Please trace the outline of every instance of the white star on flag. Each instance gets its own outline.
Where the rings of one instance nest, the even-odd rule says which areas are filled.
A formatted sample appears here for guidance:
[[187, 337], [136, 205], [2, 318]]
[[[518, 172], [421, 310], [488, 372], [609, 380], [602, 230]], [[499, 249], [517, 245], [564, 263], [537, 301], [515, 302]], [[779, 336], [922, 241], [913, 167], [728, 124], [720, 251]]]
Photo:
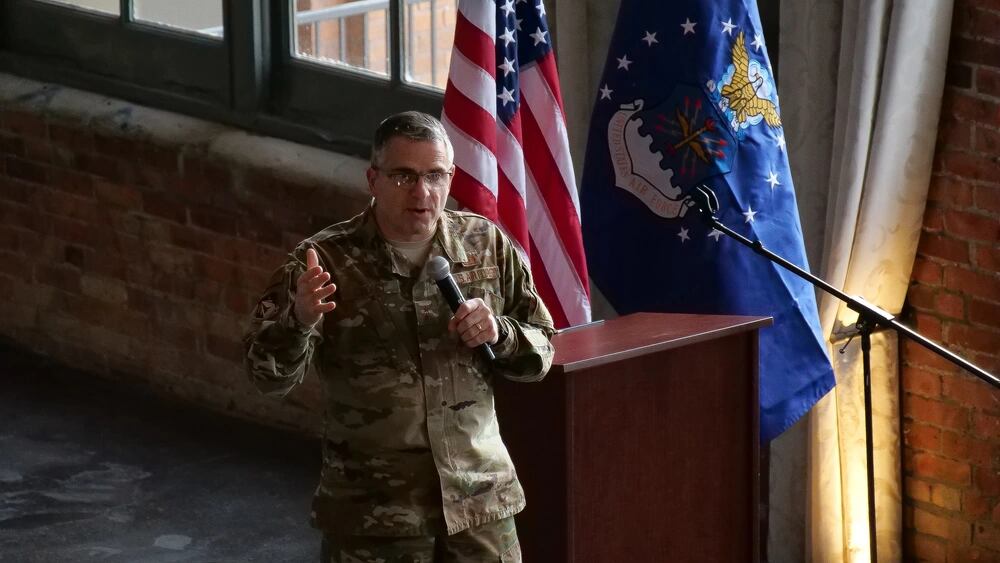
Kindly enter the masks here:
[[539, 3], [535, 6], [536, 8], [539, 12], [539, 17], [543, 17], [547, 14], [546, 13], [543, 2], [539, 0]]
[[515, 101], [513, 97], [513, 90], [509, 90], [502, 86], [502, 93], [497, 95], [497, 98], [502, 100], [504, 105], [509, 102], [512, 103]]
[[515, 12], [515, 8], [513, 6], [515, 0], [507, 0], [501, 9], [505, 12], [505, 17], [506, 17]]
[[505, 47], [511, 43], [511, 42], [515, 42], [514, 30], [505, 27], [505, 32], [498, 37], [503, 39]]
[[546, 31], [541, 30], [541, 28], [537, 26], [536, 32], [528, 35], [533, 38], [536, 46], [540, 43], [546, 43], [547, 45], [547, 40], [545, 39]]
[[713, 228], [711, 232], [707, 235], [709, 238], [713, 238], [716, 242], [718, 242], [723, 233], [721, 233], [723, 232]]
[[732, 30], [738, 26], [732, 24], [731, 18], [729, 18], [724, 22], [719, 21], [723, 26], [723, 33], [726, 33], [732, 36]]
[[751, 45], [755, 47], [756, 51], [758, 51], [758, 53], [760, 49], [763, 45], [763, 36], [760, 34], [755, 34], [755, 38]]
[[779, 135], [776, 141], [777, 147], [778, 145], [779, 150], [784, 151], [786, 142], [784, 137], [782, 133], [781, 135]]
[[504, 63], [497, 67], [504, 71], [504, 75], [505, 77], [510, 73], [514, 71], [513, 60], [510, 60], [504, 57]]
[[680, 238], [682, 243], [690, 239], [687, 228], [681, 228], [680, 231], [677, 236]]
[[647, 45], [651, 47], [653, 43], [658, 43], [658, 40], [656, 38], [656, 32], [651, 32], [645, 32], [645, 37], [641, 40], [647, 42]]
[[600, 89], [601, 97], [601, 99], [611, 99], [611, 94], [613, 90], [609, 88], [607, 84], [605, 84], [603, 88]]
[[515, 18], [515, 27], [517, 31], [521, 31], [521, 24], [524, 20], [520, 18]]
[[750, 223], [754, 222], [755, 215], [759, 212], [757, 211], [753, 211], [752, 206], [748, 206], [748, 211], [742, 213], [745, 217], [745, 223]]
[[774, 189], [776, 185], [780, 185], [780, 181], [778, 180], [777, 175], [773, 170], [766, 181], [772, 185], [770, 186], [772, 190]]
[[627, 71], [629, 70], [629, 66], [634, 61], [630, 61], [627, 57], [627, 55], [623, 55], [621, 58], [617, 58], [618, 64], [618, 70], [623, 68]]
[[684, 29], [683, 35], [691, 34], [695, 34], [695, 29], [694, 29], [698, 22], [691, 22], [687, 17], [685, 23], [679, 25]]

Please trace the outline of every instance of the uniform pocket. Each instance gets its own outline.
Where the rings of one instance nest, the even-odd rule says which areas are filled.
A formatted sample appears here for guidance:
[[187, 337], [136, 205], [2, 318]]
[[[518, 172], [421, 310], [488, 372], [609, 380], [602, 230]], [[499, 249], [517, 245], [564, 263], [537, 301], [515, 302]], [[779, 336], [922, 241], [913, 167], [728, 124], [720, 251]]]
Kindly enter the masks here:
[[504, 299], [491, 288], [478, 285], [472, 285], [462, 288], [463, 294], [467, 300], [478, 298], [483, 300], [491, 310], [495, 316], [503, 315], [504, 309]]

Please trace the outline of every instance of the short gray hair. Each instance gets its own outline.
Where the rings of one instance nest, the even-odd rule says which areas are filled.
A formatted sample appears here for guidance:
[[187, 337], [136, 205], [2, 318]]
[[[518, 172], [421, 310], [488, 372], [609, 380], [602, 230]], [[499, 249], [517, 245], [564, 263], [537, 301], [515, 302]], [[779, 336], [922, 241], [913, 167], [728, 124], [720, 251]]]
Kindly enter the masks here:
[[371, 166], [376, 168], [380, 164], [383, 149], [393, 137], [402, 137], [417, 141], [429, 141], [442, 142], [445, 146], [446, 152], [449, 162], [454, 162], [454, 150], [447, 133], [441, 122], [431, 115], [417, 111], [407, 111], [390, 116], [382, 121], [375, 131], [371, 154]]

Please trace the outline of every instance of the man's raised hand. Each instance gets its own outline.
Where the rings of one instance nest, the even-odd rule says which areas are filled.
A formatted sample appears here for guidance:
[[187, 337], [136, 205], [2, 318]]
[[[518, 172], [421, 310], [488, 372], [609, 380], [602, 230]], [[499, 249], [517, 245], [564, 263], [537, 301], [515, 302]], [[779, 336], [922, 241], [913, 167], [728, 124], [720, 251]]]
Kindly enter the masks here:
[[336, 303], [332, 301], [324, 302], [323, 300], [331, 296], [337, 289], [335, 284], [329, 282], [331, 278], [330, 273], [323, 270], [318, 261], [318, 256], [315, 250], [311, 248], [306, 250], [306, 263], [307, 269], [299, 277], [296, 282], [296, 289], [294, 313], [297, 320], [302, 324], [308, 327], [316, 325], [325, 313], [333, 311], [336, 307]]

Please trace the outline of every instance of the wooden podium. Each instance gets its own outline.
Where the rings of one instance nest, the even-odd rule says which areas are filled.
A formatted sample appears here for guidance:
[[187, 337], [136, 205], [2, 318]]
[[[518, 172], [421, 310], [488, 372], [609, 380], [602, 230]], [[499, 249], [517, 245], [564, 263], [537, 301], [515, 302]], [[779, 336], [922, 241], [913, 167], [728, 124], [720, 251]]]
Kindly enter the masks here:
[[527, 508], [515, 519], [526, 563], [745, 562], [759, 561], [759, 437], [757, 375], [759, 328], [769, 325], [771, 318], [642, 313], [562, 332], [552, 339], [556, 351], [553, 369], [541, 383], [524, 384], [497, 380], [496, 405], [502, 433], [527, 495]]

